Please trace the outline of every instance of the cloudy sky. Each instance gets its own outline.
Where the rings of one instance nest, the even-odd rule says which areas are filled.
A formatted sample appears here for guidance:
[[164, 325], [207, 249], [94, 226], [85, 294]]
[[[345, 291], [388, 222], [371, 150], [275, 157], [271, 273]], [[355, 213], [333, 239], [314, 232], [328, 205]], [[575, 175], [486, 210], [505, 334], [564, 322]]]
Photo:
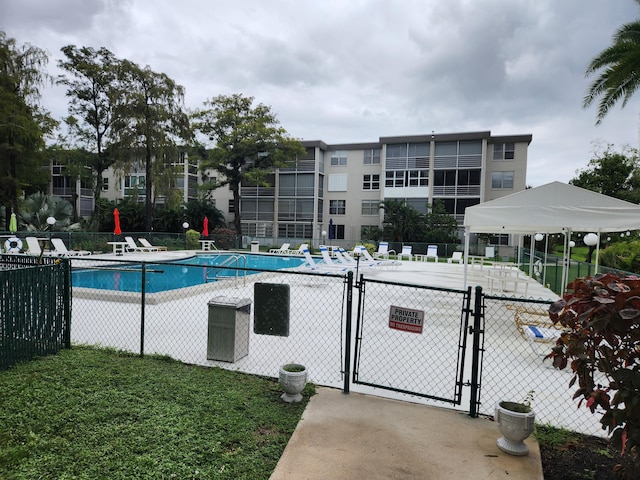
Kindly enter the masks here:
[[[491, 130], [493, 135], [532, 134], [526, 183], [535, 187], [554, 180], [567, 182], [592, 158], [596, 144], [613, 144], [615, 149], [638, 146], [640, 122], [640, 93], [623, 109], [615, 107], [600, 126], [595, 126], [595, 107], [584, 110], [581, 103], [590, 80], [583, 75], [588, 62], [611, 43], [612, 34], [623, 24], [640, 18], [640, 5], [630, 0], [180, 0], [0, 0], [0, 28], [20, 44], [30, 43], [50, 52], [49, 73], [58, 75], [56, 65], [61, 56], [60, 48], [66, 45], [106, 47], [117, 56], [164, 73], [185, 87], [187, 108], [199, 108], [204, 100], [222, 94], [240, 93], [272, 107], [284, 128], [293, 136], [307, 140], [322, 140], [329, 144], [377, 141], [382, 136]], [[47, 87], [41, 103], [58, 119], [66, 114], [65, 92], [59, 87]]]

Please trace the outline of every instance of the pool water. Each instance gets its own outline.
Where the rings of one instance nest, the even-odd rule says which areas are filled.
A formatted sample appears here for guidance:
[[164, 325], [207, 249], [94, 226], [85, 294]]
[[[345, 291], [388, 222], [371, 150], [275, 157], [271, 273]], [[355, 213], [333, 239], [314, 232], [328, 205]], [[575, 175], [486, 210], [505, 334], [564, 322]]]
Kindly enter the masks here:
[[[171, 263], [155, 263], [146, 265], [146, 293], [155, 293], [214, 282], [218, 279], [236, 276], [236, 265], [241, 269], [254, 269], [264, 271], [274, 271], [302, 266], [305, 260], [301, 257], [287, 257], [243, 254], [238, 257], [246, 258], [246, 267], [243, 260], [236, 261], [233, 254], [206, 254]], [[126, 265], [120, 266], [109, 265], [103, 269], [91, 269], [73, 270], [72, 275], [72, 285], [76, 287], [133, 292], [140, 292], [142, 280], [141, 265]], [[238, 270], [237, 276], [256, 274], [261, 272]]]

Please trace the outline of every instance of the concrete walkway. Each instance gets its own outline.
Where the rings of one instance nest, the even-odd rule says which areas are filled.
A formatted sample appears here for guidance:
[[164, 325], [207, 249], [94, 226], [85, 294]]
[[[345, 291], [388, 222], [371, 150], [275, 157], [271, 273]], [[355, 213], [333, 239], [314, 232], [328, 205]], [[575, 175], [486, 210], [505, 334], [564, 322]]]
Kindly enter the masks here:
[[531, 436], [526, 442], [530, 449], [529, 456], [515, 457], [504, 453], [497, 448], [496, 441], [500, 434], [495, 423], [485, 418], [473, 418], [456, 411], [355, 393], [346, 395], [337, 389], [318, 387], [317, 394], [311, 399], [270, 480], [358, 479], [375, 480], [401, 479], [442, 480], [488, 479], [543, 480], [539, 446]]

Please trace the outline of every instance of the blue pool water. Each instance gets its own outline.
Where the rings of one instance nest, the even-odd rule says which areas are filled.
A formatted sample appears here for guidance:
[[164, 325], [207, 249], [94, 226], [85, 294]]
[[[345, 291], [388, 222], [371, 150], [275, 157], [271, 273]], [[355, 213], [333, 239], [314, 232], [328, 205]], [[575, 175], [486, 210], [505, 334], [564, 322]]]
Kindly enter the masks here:
[[[198, 256], [172, 263], [152, 264], [146, 264], [146, 293], [154, 293], [193, 286], [214, 281], [220, 278], [236, 277], [236, 262], [231, 258], [233, 254], [208, 254]], [[73, 270], [72, 275], [72, 286], [77, 287], [123, 291], [140, 292], [142, 278], [140, 265], [105, 265], [105, 269], [93, 269]], [[245, 254], [241, 256], [246, 258], [246, 268], [267, 271], [273, 271], [301, 266], [305, 260], [300, 257], [286, 257]], [[254, 274], [259, 272], [239, 270], [238, 276]], [[245, 268], [244, 262], [240, 260], [237, 266], [241, 269]], [[231, 268], [211, 268], [215, 266]]]

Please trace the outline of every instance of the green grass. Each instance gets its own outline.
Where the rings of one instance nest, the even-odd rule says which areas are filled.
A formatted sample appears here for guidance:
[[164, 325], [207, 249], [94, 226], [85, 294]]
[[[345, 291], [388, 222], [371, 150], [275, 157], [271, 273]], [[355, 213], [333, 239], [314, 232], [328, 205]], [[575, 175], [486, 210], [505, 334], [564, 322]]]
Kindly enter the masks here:
[[577, 435], [573, 432], [560, 427], [555, 427], [549, 424], [536, 424], [535, 427], [534, 435], [540, 446], [554, 449], [564, 445], [573, 441], [577, 438]]
[[55, 355], [18, 365], [0, 373], [0, 479], [174, 479], [268, 479], [281, 455], [314, 389], [313, 385], [307, 385], [303, 402], [289, 405], [280, 400], [281, 390], [276, 380], [220, 369], [186, 365], [165, 357], [141, 357], [105, 349], [75, 347]]

